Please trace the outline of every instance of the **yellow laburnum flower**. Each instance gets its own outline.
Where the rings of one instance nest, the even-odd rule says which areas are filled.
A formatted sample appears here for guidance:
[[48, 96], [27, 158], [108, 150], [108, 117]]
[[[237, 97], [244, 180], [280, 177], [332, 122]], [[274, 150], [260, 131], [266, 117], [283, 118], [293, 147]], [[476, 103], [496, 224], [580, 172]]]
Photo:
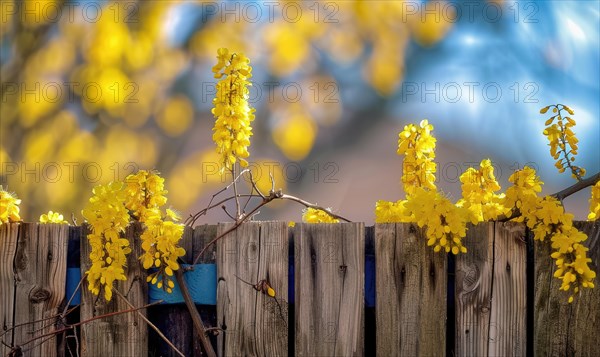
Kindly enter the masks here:
[[49, 212], [40, 216], [39, 221], [41, 223], [51, 223], [68, 224], [68, 222], [64, 219], [63, 215], [57, 212], [49, 211]]
[[591, 196], [589, 201], [590, 203], [590, 213], [589, 213], [587, 218], [591, 221], [600, 219], [600, 181], [593, 186], [592, 187], [591, 192]]
[[511, 209], [515, 208], [520, 210], [523, 216], [526, 217], [531, 212], [535, 211], [539, 200], [538, 193], [541, 192], [543, 183], [536, 174], [535, 170], [526, 166], [521, 170], [515, 171], [509, 178], [509, 182], [513, 183], [513, 186], [509, 187], [506, 192], [504, 201], [504, 205], [507, 209]]
[[468, 221], [468, 210], [462, 207], [456, 206], [448, 199], [437, 191], [430, 191], [423, 188], [417, 188], [412, 196], [407, 201], [405, 205], [407, 212], [415, 218], [416, 222], [419, 227], [426, 227], [427, 246], [433, 246], [435, 252], [443, 251], [447, 253], [451, 252], [455, 255], [459, 253], [466, 253], [466, 248], [462, 244], [462, 240], [466, 235], [466, 225]]
[[93, 190], [93, 195], [82, 212], [84, 217], [92, 227], [92, 232], [87, 237], [91, 250], [90, 254], [91, 266], [87, 272], [88, 288], [93, 294], [98, 295], [104, 288], [104, 297], [109, 302], [112, 297], [112, 287], [115, 280], [126, 280], [125, 270], [126, 262], [126, 257], [131, 251], [128, 240], [120, 237], [128, 225], [130, 216], [125, 206], [126, 194], [123, 183], [119, 182], [112, 182], [108, 184], [96, 186]]
[[506, 209], [503, 204], [504, 194], [494, 194], [501, 188], [495, 178], [493, 165], [489, 159], [485, 159], [480, 164], [480, 170], [472, 168], [467, 169], [460, 177], [463, 198], [456, 205], [462, 206], [468, 209], [472, 213], [471, 221], [473, 224], [487, 220], [494, 220], [499, 216], [506, 213]]
[[412, 195], [417, 187], [423, 187], [432, 190], [436, 189], [435, 181], [436, 163], [434, 162], [435, 154], [436, 139], [430, 134], [434, 127], [426, 120], [422, 120], [418, 126], [411, 124], [405, 126], [403, 131], [399, 135], [397, 155], [404, 155], [402, 181], [405, 192], [407, 196]]
[[6, 191], [0, 185], [0, 226], [4, 223], [15, 222], [22, 220], [19, 215], [20, 211], [19, 205], [22, 201], [16, 197], [17, 196]]
[[149, 208], [163, 206], [167, 200], [165, 196], [167, 192], [164, 188], [164, 178], [160, 177], [159, 173], [155, 171], [140, 170], [135, 174], [128, 175], [125, 180], [126, 185], [125, 190], [127, 199], [125, 205], [140, 222], [144, 222], [145, 215], [144, 211]]
[[406, 223], [414, 221], [414, 217], [409, 214], [406, 209], [405, 205], [407, 201], [405, 200], [400, 200], [396, 202], [391, 202], [380, 200], [376, 202], [375, 215], [376, 216], [375, 221], [377, 223], [393, 223], [404, 222]]
[[330, 208], [326, 211], [318, 209], [312, 208], [308, 208], [303, 211], [302, 221], [306, 223], [339, 223], [338, 219], [330, 215], [327, 211], [330, 212]]
[[221, 158], [223, 166], [221, 172], [227, 169], [232, 169], [234, 164], [239, 160], [241, 166], [245, 167], [248, 163], [245, 159], [249, 157], [248, 149], [252, 132], [251, 123], [254, 119], [254, 109], [249, 106], [249, 88], [252, 68], [249, 64], [250, 60], [241, 53], [233, 53], [225, 48], [220, 48], [217, 53], [218, 63], [212, 68], [216, 78], [221, 80], [216, 84], [216, 95], [213, 101], [214, 106], [212, 112], [216, 120], [213, 130], [213, 140], [217, 147], [217, 151]]
[[[185, 250], [178, 246], [184, 231], [184, 225], [169, 221], [159, 220], [146, 220], [146, 230], [141, 234], [142, 246], [144, 252], [140, 258], [145, 269], [156, 268], [158, 270], [147, 277], [147, 282], [150, 282], [159, 288], [163, 288], [170, 294], [174, 286], [172, 278], [174, 271], [179, 270], [178, 258], [185, 255]], [[156, 208], [147, 211], [158, 211]]]
[[563, 116], [563, 109], [570, 115], [574, 115], [574, 111], [566, 105], [558, 104], [545, 107], [540, 110], [540, 114], [545, 114], [552, 106], [554, 115], [544, 122], [546, 126], [543, 133], [547, 138], [550, 146], [550, 153], [555, 160], [555, 166], [561, 174], [568, 168], [571, 172], [573, 178], [580, 180], [585, 175], [586, 171], [582, 168], [573, 164], [578, 150], [578, 140], [572, 129], [576, 125], [576, 121], [572, 118], [568, 116]]
[[166, 209], [163, 214], [161, 207], [167, 203], [166, 191], [164, 187], [164, 179], [155, 171], [140, 170], [137, 174], [129, 175], [126, 179], [126, 200], [125, 205], [131, 212], [144, 226], [144, 231], [141, 236], [143, 254], [139, 257], [145, 269], [155, 268], [158, 270], [147, 277], [148, 281], [160, 288], [164, 288], [170, 294], [175, 283], [170, 278], [179, 267], [177, 259], [185, 254], [185, 250], [178, 245], [183, 235], [184, 225], [175, 223], [181, 219], [180, 215], [173, 209]]

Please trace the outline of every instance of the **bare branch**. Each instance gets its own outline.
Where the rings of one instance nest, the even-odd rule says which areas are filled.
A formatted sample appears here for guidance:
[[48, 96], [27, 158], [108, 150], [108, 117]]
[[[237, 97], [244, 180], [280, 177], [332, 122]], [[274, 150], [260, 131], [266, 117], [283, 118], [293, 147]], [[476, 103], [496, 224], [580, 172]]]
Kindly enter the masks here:
[[304, 200], [297, 197], [285, 194], [282, 194], [281, 199], [285, 199], [293, 201], [301, 204], [308, 208], [311, 208], [320, 210], [325, 212], [329, 215], [335, 218], [342, 220], [346, 222], [351, 222], [351, 220], [331, 212], [327, 209], [318, 205], [310, 203]]
[[562, 200], [567, 197], [574, 194], [579, 191], [590, 186], [594, 185], [600, 181], [600, 171], [594, 175], [586, 179], [584, 179], [552, 195], [554, 197], [560, 200]]

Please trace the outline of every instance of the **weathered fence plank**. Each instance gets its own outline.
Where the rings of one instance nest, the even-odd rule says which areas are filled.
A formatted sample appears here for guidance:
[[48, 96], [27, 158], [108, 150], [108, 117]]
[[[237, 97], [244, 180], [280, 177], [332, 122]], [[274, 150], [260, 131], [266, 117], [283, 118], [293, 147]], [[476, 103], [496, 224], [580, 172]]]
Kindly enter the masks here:
[[364, 259], [365, 240], [364, 223], [342, 223], [340, 224], [297, 224], [294, 232], [295, 278], [295, 286], [296, 356], [363, 356], [364, 340]]
[[375, 228], [376, 299], [377, 355], [386, 356], [440, 356], [445, 354], [446, 316], [446, 293], [447, 289], [446, 274], [446, 254], [436, 253], [426, 245], [422, 230], [412, 224], [377, 224]]
[[[600, 350], [598, 339], [600, 332], [600, 284], [597, 277], [594, 289], [584, 289], [575, 299], [573, 303], [568, 303], [569, 292], [559, 291], [561, 281], [553, 276], [556, 266], [550, 255], [552, 251], [549, 240], [542, 242], [535, 242], [535, 307], [534, 316], [534, 350], [536, 356], [593, 356], [598, 354]], [[589, 248], [588, 257], [592, 259], [591, 267], [600, 277], [600, 221], [593, 222], [573, 222], [577, 228], [589, 236], [584, 245]]]
[[525, 229], [523, 224], [511, 222], [494, 222], [494, 268], [490, 323], [489, 356], [523, 356], [526, 352], [526, 319], [527, 313], [526, 299], [527, 295], [526, 272], [527, 253]]
[[60, 224], [48, 224], [24, 223], [21, 227], [14, 264], [16, 276], [15, 307], [15, 339], [15, 346], [22, 346], [23, 356], [57, 356], [57, 337], [52, 335], [45, 337], [40, 336], [53, 332], [57, 327], [59, 309], [65, 297], [67, 254], [69, 226]]
[[[91, 321], [81, 326], [81, 356], [148, 356], [147, 329], [147, 324], [136, 312], [116, 315], [111, 317]], [[142, 267], [138, 258], [142, 253], [140, 240], [141, 224], [131, 224], [125, 232], [125, 238], [129, 240], [132, 251], [127, 257], [126, 281], [117, 281], [114, 288], [123, 294], [131, 304], [137, 307], [145, 305], [148, 299], [146, 277], [146, 272]], [[87, 280], [82, 287], [81, 322], [96, 316], [131, 308], [116, 293], [108, 304], [102, 296], [98, 297], [92, 294], [87, 288]], [[89, 255], [91, 248], [86, 236], [88, 231], [84, 228], [81, 243], [81, 268], [82, 277], [91, 265]], [[138, 310], [144, 314], [146, 310]]]
[[0, 355], [4, 356], [11, 352], [9, 346], [13, 346], [14, 326], [13, 316], [15, 299], [15, 289], [14, 259], [16, 251], [20, 224], [16, 223], [0, 224], [0, 299], [1, 303], [0, 308]]
[[525, 354], [526, 340], [526, 249], [523, 225], [511, 223], [500, 223], [488, 222], [474, 226], [470, 226], [464, 244], [469, 251], [456, 257], [456, 351], [458, 356], [477, 356], [481, 355], [498, 356], [519, 356]]
[[[287, 304], [288, 278], [288, 232], [286, 222], [252, 222], [244, 224], [218, 241], [217, 248], [218, 286], [217, 323], [224, 331], [218, 337], [217, 353], [221, 356], [237, 355], [254, 356], [279, 356], [287, 354], [288, 348]], [[276, 300], [256, 290], [245, 282], [256, 284], [263, 279], [268, 281], [276, 293]], [[232, 227], [232, 223], [218, 224], [217, 236]]]

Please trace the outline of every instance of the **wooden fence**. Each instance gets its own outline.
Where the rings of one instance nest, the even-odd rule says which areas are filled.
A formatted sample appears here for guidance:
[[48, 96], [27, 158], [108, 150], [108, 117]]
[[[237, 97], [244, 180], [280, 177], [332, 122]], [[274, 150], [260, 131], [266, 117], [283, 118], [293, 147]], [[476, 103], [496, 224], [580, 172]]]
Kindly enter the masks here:
[[[435, 253], [426, 244], [422, 230], [411, 224], [384, 224], [366, 227], [361, 223], [327, 224], [299, 224], [290, 229], [285, 222], [252, 222], [244, 224], [221, 240], [201, 258], [201, 264], [185, 274], [206, 325], [222, 329], [218, 336], [210, 335], [217, 355], [304, 356], [445, 356], [593, 356], [600, 353], [600, 288], [587, 289], [568, 305], [566, 293], [559, 291], [560, 281], [552, 276], [555, 269], [548, 244], [533, 243], [523, 224], [491, 222], [469, 228], [465, 244], [469, 253], [457, 256]], [[173, 352], [143, 320], [148, 317], [186, 356], [201, 356], [189, 314], [179, 297], [168, 297], [174, 304], [163, 304], [115, 315], [117, 311], [134, 310], [125, 300], [139, 308], [156, 299], [157, 289], [148, 286], [138, 260], [140, 226], [132, 225], [125, 234], [132, 242], [133, 252], [128, 259], [128, 281], [115, 284], [126, 300], [115, 295], [110, 303], [91, 295], [84, 280], [80, 296], [72, 299], [73, 283], [72, 272], [84, 272], [89, 266], [86, 227], [69, 227], [65, 225], [20, 223], [0, 225], [0, 356], [8, 355], [12, 350], [16, 356], [174, 356]], [[214, 237], [230, 228], [231, 224], [186, 228], [183, 243], [188, 263]], [[578, 222], [577, 226], [587, 234], [593, 269], [598, 272], [600, 257], [600, 222]], [[254, 284], [264, 279], [276, 290], [275, 299], [258, 291], [245, 282]], [[196, 273], [204, 277], [192, 279]]]

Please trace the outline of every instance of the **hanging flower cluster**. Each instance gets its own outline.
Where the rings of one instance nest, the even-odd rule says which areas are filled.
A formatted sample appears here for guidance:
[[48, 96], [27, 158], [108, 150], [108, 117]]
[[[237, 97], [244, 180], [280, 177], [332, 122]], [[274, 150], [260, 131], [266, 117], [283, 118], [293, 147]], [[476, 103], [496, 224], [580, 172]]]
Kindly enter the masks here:
[[214, 106], [212, 112], [216, 120], [213, 130], [213, 140], [217, 147], [217, 151], [221, 156], [223, 165], [222, 169], [232, 169], [234, 164], [239, 160], [241, 166], [246, 167], [248, 163], [245, 159], [249, 156], [248, 148], [250, 144], [250, 137], [252, 133], [251, 123], [254, 119], [254, 109], [249, 106], [249, 90], [252, 68], [249, 63], [249, 59], [241, 53], [230, 52], [227, 48], [220, 48], [217, 52], [218, 63], [212, 69], [216, 79], [221, 79], [216, 86], [216, 95], [213, 101]]
[[157, 172], [141, 170], [136, 174], [129, 175], [126, 179], [127, 187], [126, 186], [127, 198], [126, 207], [131, 211], [131, 215], [140, 222], [144, 224], [145, 229], [141, 236], [142, 248], [144, 252], [140, 258], [145, 269], [153, 268], [158, 269], [147, 277], [147, 281], [171, 293], [175, 285], [171, 278], [179, 266], [177, 259], [185, 254], [185, 250], [178, 246], [183, 234], [184, 225], [176, 223], [180, 219], [174, 211], [167, 209], [163, 214], [161, 207], [167, 203], [166, 192], [164, 188], [164, 178], [160, 177]]
[[53, 223], [64, 224], [68, 224], [68, 222], [64, 219], [63, 215], [57, 212], [49, 211], [49, 212], [40, 216], [39, 221], [41, 223]]
[[405, 126], [403, 131], [399, 135], [397, 155], [404, 155], [402, 181], [405, 192], [407, 196], [411, 195], [417, 187], [422, 187], [432, 190], [436, 189], [435, 181], [436, 163], [434, 162], [435, 154], [436, 139], [430, 134], [434, 127], [426, 120], [422, 120], [418, 126], [411, 124]]
[[593, 288], [596, 274], [588, 265], [592, 260], [586, 256], [588, 249], [582, 244], [588, 237], [573, 226], [573, 215], [565, 212], [561, 202], [553, 196], [539, 197], [538, 194], [543, 184], [532, 168], [526, 167], [522, 170], [516, 171], [508, 180], [515, 185], [507, 189], [505, 205], [512, 208], [518, 208], [521, 214], [517, 221], [525, 220], [528, 227], [533, 231], [535, 240], [544, 241], [549, 235], [553, 252], [551, 256], [555, 261], [557, 268], [553, 276], [562, 280], [560, 289], [566, 291], [572, 291], [568, 301], [572, 302], [576, 294], [580, 292], [580, 288]]
[[460, 240], [466, 236], [466, 228], [468, 213], [467, 209], [455, 205], [447, 198], [442, 194], [437, 191], [428, 190], [418, 187], [404, 205], [414, 219], [419, 227], [427, 227], [426, 231], [427, 243], [428, 246], [434, 246], [434, 251], [438, 252], [442, 250], [447, 253], [451, 252], [455, 255], [459, 253], [466, 253], [467, 249], [462, 244]]
[[480, 162], [480, 169], [468, 168], [460, 177], [462, 193], [462, 199], [457, 202], [457, 206], [465, 207], [471, 214], [471, 222], [474, 224], [485, 221], [494, 220], [499, 216], [508, 213], [503, 203], [504, 199], [504, 194], [496, 194], [501, 188], [496, 179], [494, 173], [494, 168], [490, 159], [486, 159]]
[[395, 202], [389, 202], [381, 200], [376, 203], [375, 214], [377, 223], [410, 222], [416, 222], [419, 227], [426, 227], [427, 244], [434, 247], [434, 251], [452, 252], [454, 254], [463, 253], [467, 251], [460, 241], [466, 236], [466, 225], [469, 220], [469, 210], [461, 206], [454, 205], [451, 201], [438, 191], [435, 182], [435, 174], [437, 167], [434, 161], [436, 140], [431, 133], [434, 125], [429, 124], [427, 120], [422, 120], [418, 126], [411, 124], [407, 125], [399, 135], [397, 154], [404, 155], [402, 181], [406, 195], [406, 199]]
[[185, 254], [185, 250], [178, 245], [183, 233], [184, 226], [175, 222], [180, 219], [175, 212], [169, 209], [164, 212], [160, 209], [167, 201], [164, 180], [157, 172], [142, 170], [126, 177], [125, 182], [113, 182], [95, 187], [92, 196], [82, 214], [92, 228], [92, 233], [87, 236], [91, 247], [90, 259], [93, 266], [86, 272], [90, 291], [97, 296], [103, 288], [105, 300], [110, 301], [112, 297], [112, 288], [114, 280], [126, 280], [125, 269], [126, 257], [131, 251], [128, 240], [120, 237], [131, 220], [135, 219], [143, 224], [145, 229], [141, 236], [143, 253], [140, 258], [145, 269], [156, 268], [157, 270], [149, 275], [147, 280], [170, 293], [175, 284], [170, 278], [179, 267], [177, 259]]
[[19, 216], [20, 210], [19, 205], [22, 201], [16, 197], [17, 196], [6, 191], [0, 185], [0, 224], [12, 222], [17, 222], [21, 220], [20, 215]]
[[313, 208], [306, 208], [303, 212], [302, 220], [306, 223], [339, 223], [339, 220], [328, 213], [328, 210], [330, 213], [330, 209], [327, 209], [327, 211]]
[[121, 237], [121, 235], [129, 224], [130, 217], [125, 204], [126, 195], [123, 182], [112, 182], [108, 184], [96, 186], [93, 190], [93, 195], [84, 209], [82, 214], [92, 228], [92, 232], [87, 236], [91, 249], [90, 256], [91, 266], [87, 272], [88, 288], [93, 294], [98, 295], [103, 287], [105, 300], [110, 301], [112, 297], [112, 287], [115, 280], [126, 280], [125, 270], [126, 262], [126, 257], [131, 251], [128, 240]]
[[570, 107], [560, 104], [543, 107], [539, 113], [544, 114], [551, 108], [554, 115], [545, 122], [546, 127], [542, 133], [548, 138], [550, 149], [550, 153], [556, 161], [555, 166], [560, 173], [564, 173], [566, 168], [570, 169], [573, 178], [580, 180], [585, 176], [586, 170], [573, 164], [578, 151], [578, 140], [572, 129], [576, 124], [575, 120], [568, 116], [563, 116], [562, 110], [566, 111], [570, 115], [574, 115], [574, 111]]

